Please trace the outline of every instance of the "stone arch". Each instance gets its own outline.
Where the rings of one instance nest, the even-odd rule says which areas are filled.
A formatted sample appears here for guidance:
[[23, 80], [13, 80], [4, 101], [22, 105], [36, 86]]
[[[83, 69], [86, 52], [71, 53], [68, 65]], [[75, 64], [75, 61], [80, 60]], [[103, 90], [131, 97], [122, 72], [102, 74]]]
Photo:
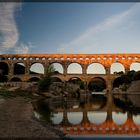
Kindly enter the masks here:
[[8, 64], [4, 62], [0, 62], [0, 73], [3, 75], [8, 75], [9, 69]]
[[114, 62], [116, 63], [112, 63], [110, 69], [111, 74], [113, 74], [117, 72], [125, 72], [125, 67], [123, 66], [124, 65], [118, 62]]
[[67, 69], [67, 73], [70, 74], [82, 74], [82, 68], [81, 64], [73, 62], [74, 63], [69, 64], [68, 68]]
[[26, 74], [25, 73], [25, 64], [23, 63], [17, 62], [19, 63], [15, 63], [14, 66], [14, 75]]
[[63, 74], [64, 73], [64, 69], [62, 64], [57, 62], [53, 62], [55, 63], [51, 63], [50, 66], [53, 66], [56, 72], [59, 73]]
[[22, 80], [21, 79], [17, 77], [13, 77], [13, 79], [12, 77], [10, 81], [13, 82], [22, 82]]
[[94, 92], [102, 91], [107, 88], [106, 82], [105, 79], [104, 79], [101, 77], [95, 77], [91, 79], [88, 85], [88, 89], [91, 91], [96, 91]]
[[52, 81], [55, 82], [62, 82], [62, 80], [60, 78], [56, 77], [52, 77]]
[[89, 65], [88, 64], [87, 70], [87, 74], [106, 74], [106, 72], [105, 68], [102, 64], [98, 63], [93, 63]]
[[33, 63], [30, 67], [30, 74], [44, 74], [45, 70], [44, 72], [44, 65], [41, 63], [35, 62], [37, 63]]
[[132, 70], [136, 71], [140, 71], [140, 63], [136, 62], [133, 62], [130, 66], [130, 72]]
[[71, 82], [75, 82], [76, 80], [81, 81], [83, 81], [78, 77], [72, 77], [67, 81]]
[[37, 82], [41, 79], [37, 77], [33, 77], [28, 80], [31, 82]]
[[85, 89], [84, 81], [83, 81], [78, 77], [71, 77], [68, 81], [68, 82], [79, 85], [79, 86], [81, 89]]

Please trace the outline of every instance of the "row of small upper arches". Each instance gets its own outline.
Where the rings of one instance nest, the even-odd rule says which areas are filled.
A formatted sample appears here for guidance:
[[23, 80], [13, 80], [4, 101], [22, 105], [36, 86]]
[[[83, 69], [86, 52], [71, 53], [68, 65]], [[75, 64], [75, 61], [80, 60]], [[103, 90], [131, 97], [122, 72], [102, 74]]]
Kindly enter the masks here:
[[67, 58], [63, 57], [0, 57], [0, 60], [32, 60], [30, 61], [35, 60], [51, 60], [49, 61], [53, 60], [57, 60], [55, 61], [60, 60], [99, 60], [97, 61], [104, 60], [117, 60], [115, 61], [120, 60], [139, 60], [140, 58], [136, 56], [126, 56], [128, 57], [124, 56], [119, 56], [113, 57], [109, 56], [99, 57], [101, 56], [95, 57], [78, 57], [74, 56], [76, 57], [65, 57]]

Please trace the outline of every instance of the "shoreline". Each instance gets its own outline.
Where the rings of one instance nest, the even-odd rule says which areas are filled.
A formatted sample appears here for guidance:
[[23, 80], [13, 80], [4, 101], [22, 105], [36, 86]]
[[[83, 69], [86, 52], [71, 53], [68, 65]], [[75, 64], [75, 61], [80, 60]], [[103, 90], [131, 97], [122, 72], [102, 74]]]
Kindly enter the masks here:
[[0, 134], [1, 138], [61, 138], [59, 139], [63, 138], [64, 134], [59, 129], [55, 128], [47, 123], [45, 123], [42, 121], [36, 119], [33, 113], [33, 108], [31, 102], [32, 101], [29, 101], [23, 97], [15, 97], [13, 98], [9, 98], [5, 99], [1, 98], [0, 105]]

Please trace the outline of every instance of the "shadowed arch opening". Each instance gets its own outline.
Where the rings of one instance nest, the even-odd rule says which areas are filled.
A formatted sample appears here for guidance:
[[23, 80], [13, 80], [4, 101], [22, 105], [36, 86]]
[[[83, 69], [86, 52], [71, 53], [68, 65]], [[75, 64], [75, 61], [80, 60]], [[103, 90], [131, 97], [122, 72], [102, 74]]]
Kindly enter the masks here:
[[140, 71], [140, 63], [136, 62], [135, 62], [131, 64], [130, 67], [130, 72], [132, 70], [136, 71]]
[[106, 74], [106, 73], [105, 69], [103, 65], [99, 63], [94, 63], [90, 64], [87, 68], [87, 74]]
[[84, 84], [84, 80], [83, 82], [79, 77], [73, 77], [71, 78], [70, 78], [68, 82], [79, 85], [81, 89], [84, 89], [85, 88]]
[[4, 62], [0, 62], [0, 74], [3, 75], [8, 75], [9, 70], [8, 65], [8, 64]]
[[62, 80], [60, 78], [56, 77], [52, 77], [52, 82], [62, 82]]
[[92, 78], [89, 83], [88, 85], [88, 89], [91, 91], [100, 92], [104, 90], [105, 88], [106, 90], [106, 82], [103, 78], [99, 77], [94, 77], [96, 78]]
[[28, 80], [31, 82], [36, 82], [40, 81], [40, 78], [36, 77], [33, 77]]
[[118, 73], [119, 72], [123, 72], [124, 74], [125, 70], [124, 66], [120, 63], [116, 62], [117, 63], [113, 63], [111, 66], [110, 70], [111, 74]]
[[22, 82], [22, 80], [21, 79], [17, 77], [14, 77], [9, 81], [14, 82]]
[[16, 63], [14, 66], [14, 75], [26, 74], [25, 73], [25, 67], [24, 63]]
[[43, 64], [39, 63], [35, 63], [31, 65], [30, 70], [30, 74], [44, 74], [44, 68]]
[[83, 81], [78, 77], [73, 77], [69, 79], [69, 82], [74, 83], [74, 84], [80, 81]]
[[63, 74], [64, 72], [64, 70], [62, 64], [58, 63], [53, 63], [49, 66], [52, 66], [55, 70], [56, 73], [60, 73]]
[[68, 66], [67, 71], [67, 73], [72, 74], [82, 74], [82, 66], [78, 63], [72, 63]]

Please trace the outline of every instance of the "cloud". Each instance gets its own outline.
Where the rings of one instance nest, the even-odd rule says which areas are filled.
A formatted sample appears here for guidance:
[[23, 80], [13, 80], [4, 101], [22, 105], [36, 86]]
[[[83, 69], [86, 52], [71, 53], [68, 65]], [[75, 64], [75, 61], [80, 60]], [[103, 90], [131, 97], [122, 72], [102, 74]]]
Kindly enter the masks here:
[[[120, 26], [125, 23], [127, 23], [126, 25], [128, 24], [129, 18], [138, 13], [139, 11], [140, 13], [140, 5], [138, 2], [131, 7], [125, 11], [122, 12], [118, 14], [112, 16], [108, 18], [94, 26], [87, 29], [80, 35], [78, 37], [67, 43], [61, 44], [59, 48], [57, 50], [61, 53], [66, 53], [70, 52], [77, 53], [83, 53], [87, 52], [92, 53], [91, 51], [97, 51], [97, 48], [96, 48], [100, 43], [101, 42], [100, 37], [103, 36], [103, 33], [106, 37], [106, 33], [110, 32], [114, 29], [119, 27]], [[102, 49], [101, 47], [100, 49]]]
[[15, 20], [15, 14], [16, 10], [20, 7], [20, 4], [18, 3], [13, 2], [13, 3], [8, 2], [8, 3], [1, 2], [0, 5], [0, 47], [1, 51], [10, 49], [11, 48], [15, 46], [19, 38], [19, 34], [17, 28]]
[[15, 47], [14, 52], [18, 54], [25, 54], [29, 53], [30, 49], [34, 47], [33, 46], [31, 43], [25, 44], [26, 43], [22, 43], [17, 47]]

